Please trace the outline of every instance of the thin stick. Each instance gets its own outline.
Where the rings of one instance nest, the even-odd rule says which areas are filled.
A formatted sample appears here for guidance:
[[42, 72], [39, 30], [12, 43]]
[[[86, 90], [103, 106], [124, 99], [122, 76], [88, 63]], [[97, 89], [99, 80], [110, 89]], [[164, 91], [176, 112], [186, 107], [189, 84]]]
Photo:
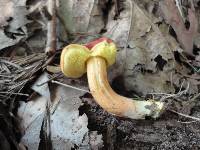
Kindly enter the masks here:
[[177, 121], [184, 124], [188, 124], [198, 122], [195, 120], [193, 121], [189, 121], [185, 122], [179, 121]]
[[188, 81], [187, 88], [185, 90], [181, 91], [182, 89], [183, 83], [184, 85], [185, 79], [182, 83], [178, 93], [177, 94], [173, 94], [161, 93], [150, 93], [148, 94], [157, 95], [166, 95], [164, 96], [160, 99], [160, 101], [164, 101], [166, 99], [173, 97], [174, 98], [179, 97], [184, 94], [186, 94], [189, 89], [190, 85]]
[[90, 91], [79, 88], [69, 85], [63, 83], [53, 80], [50, 82], [55, 83], [66, 87], [77, 90], [84, 92], [90, 93]]
[[170, 111], [184, 117], [192, 119], [198, 121], [200, 121], [200, 118], [195, 117], [184, 114], [170, 109], [169, 111]]
[[59, 74], [57, 75], [52, 77], [48, 80], [42, 83], [36, 85], [38, 86], [42, 86], [47, 83], [51, 81], [52, 80], [56, 79], [57, 78], [61, 75], [63, 74]]
[[51, 16], [52, 17], [50, 21], [48, 21], [47, 28], [47, 43], [45, 53], [46, 51], [46, 53], [51, 55], [55, 53], [56, 49], [56, 0], [48, 0], [47, 6], [48, 10], [48, 11]]

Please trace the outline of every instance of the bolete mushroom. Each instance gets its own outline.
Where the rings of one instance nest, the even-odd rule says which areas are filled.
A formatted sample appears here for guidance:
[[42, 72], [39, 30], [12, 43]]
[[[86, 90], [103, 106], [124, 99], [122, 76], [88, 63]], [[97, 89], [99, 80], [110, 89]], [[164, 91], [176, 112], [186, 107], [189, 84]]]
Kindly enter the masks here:
[[115, 61], [117, 47], [112, 40], [105, 38], [101, 38], [97, 40], [89, 43], [85, 45], [71, 44], [64, 48], [61, 55], [61, 70], [67, 77], [76, 78], [81, 77], [87, 70], [87, 76], [90, 90], [96, 102], [105, 110], [110, 113], [121, 117], [125, 117], [133, 119], [144, 119], [147, 115], [153, 118], [157, 118], [163, 110], [164, 106], [163, 102], [152, 100], [145, 101], [145, 100], [141, 101], [133, 100], [134, 99], [124, 97], [114, 92], [110, 86], [107, 77], [107, 67], [111, 66]]

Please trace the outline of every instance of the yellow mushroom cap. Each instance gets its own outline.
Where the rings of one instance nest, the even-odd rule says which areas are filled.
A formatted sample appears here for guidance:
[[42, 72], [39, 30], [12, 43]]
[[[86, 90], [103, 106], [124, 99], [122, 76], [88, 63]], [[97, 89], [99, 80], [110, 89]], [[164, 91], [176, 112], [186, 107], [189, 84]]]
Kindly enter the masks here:
[[103, 57], [106, 61], [108, 66], [110, 66], [115, 63], [116, 54], [116, 50], [117, 50], [116, 46], [113, 42], [109, 43], [107, 41], [103, 41], [99, 43], [94, 46], [91, 50], [92, 52], [90, 57], [92, 56], [96, 56]]
[[71, 44], [65, 47], [62, 51], [61, 55], [61, 59], [60, 63], [62, 72], [68, 77], [74, 78], [78, 78], [82, 76], [86, 71], [86, 66], [87, 60], [91, 57], [100, 57], [104, 58], [107, 63], [107, 66], [114, 64], [116, 55], [116, 51], [117, 49], [114, 43], [112, 42], [108, 43], [105, 39], [105, 41], [102, 41], [97, 44], [90, 50], [85, 46], [76, 44]]
[[62, 72], [68, 77], [77, 78], [81, 77], [86, 71], [86, 61], [89, 57], [90, 51], [89, 53], [89, 49], [84, 46], [76, 44], [71, 44], [67, 46], [62, 50], [60, 63]]

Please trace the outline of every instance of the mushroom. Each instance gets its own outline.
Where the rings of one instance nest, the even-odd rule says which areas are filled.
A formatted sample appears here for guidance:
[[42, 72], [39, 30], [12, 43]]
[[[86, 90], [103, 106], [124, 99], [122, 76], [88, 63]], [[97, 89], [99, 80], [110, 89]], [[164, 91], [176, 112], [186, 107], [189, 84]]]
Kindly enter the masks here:
[[107, 67], [111, 66], [115, 61], [117, 47], [112, 40], [105, 38], [101, 38], [97, 40], [89, 43], [85, 45], [71, 44], [64, 48], [61, 54], [61, 70], [67, 77], [76, 78], [81, 77], [87, 70], [87, 76], [90, 90], [96, 102], [105, 110], [110, 113], [118, 116], [123, 117], [134, 119], [145, 119], [146, 116], [149, 116], [153, 118], [158, 118], [164, 108], [164, 104], [165, 103], [153, 100], [144, 101], [146, 100], [141, 101], [133, 100], [134, 99], [124, 97], [114, 92], [110, 86], [107, 77]]

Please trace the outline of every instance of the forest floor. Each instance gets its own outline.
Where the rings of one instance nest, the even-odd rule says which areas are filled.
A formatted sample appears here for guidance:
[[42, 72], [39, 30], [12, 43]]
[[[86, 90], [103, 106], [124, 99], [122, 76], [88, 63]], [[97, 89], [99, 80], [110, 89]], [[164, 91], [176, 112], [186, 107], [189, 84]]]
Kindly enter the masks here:
[[[0, 17], [0, 149], [5, 150], [45, 150], [98, 149], [119, 150], [200, 150], [200, 0], [194, 0], [116, 0], [19, 0], [0, 0], [0, 7], [1, 12]], [[149, 117], [138, 119], [119, 117], [109, 113], [97, 104], [90, 91], [86, 74], [77, 79], [66, 77], [60, 70], [60, 56], [63, 48], [71, 43], [84, 44], [102, 37], [111, 38], [117, 46], [117, 55], [115, 64], [108, 68], [108, 80], [114, 92], [125, 97], [137, 99], [138, 101], [153, 99], [164, 103], [165, 107], [161, 115], [155, 119]]]

